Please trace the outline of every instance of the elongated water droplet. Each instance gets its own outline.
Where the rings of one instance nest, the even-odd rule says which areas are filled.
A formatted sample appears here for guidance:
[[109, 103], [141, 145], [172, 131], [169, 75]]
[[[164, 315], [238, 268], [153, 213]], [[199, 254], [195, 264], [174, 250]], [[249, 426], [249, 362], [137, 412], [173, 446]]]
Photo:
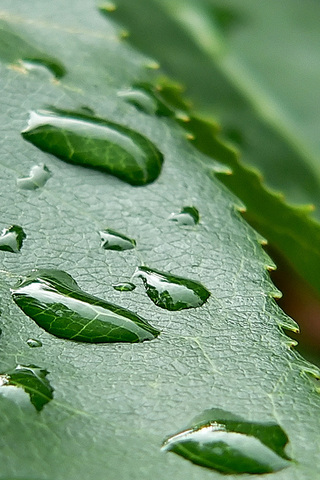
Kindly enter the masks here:
[[148, 297], [158, 306], [168, 310], [175, 311], [184, 309], [200, 307], [206, 302], [210, 295], [210, 293], [201, 283], [178, 276], [173, 275], [143, 266], [140, 266], [133, 275], [142, 278]]
[[69, 112], [54, 109], [31, 112], [27, 129], [21, 133], [24, 138], [42, 150], [52, 154], [69, 163], [95, 168], [111, 174], [133, 185], [143, 185], [153, 182], [160, 174], [164, 157], [151, 141], [135, 131], [115, 123], [81, 113]]
[[284, 449], [288, 441], [287, 436], [280, 426], [274, 423], [258, 423], [248, 422], [237, 416], [219, 409], [212, 409], [195, 418], [186, 429], [166, 439], [162, 446], [163, 450], [172, 451], [198, 465], [229, 474], [240, 474], [244, 473], [259, 474], [275, 472], [289, 466], [291, 460], [285, 453]]
[[190, 207], [186, 206], [188, 207], [183, 207], [179, 214], [172, 213], [169, 219], [175, 222], [179, 225], [188, 226], [192, 226], [196, 225], [199, 221], [199, 214], [198, 210], [194, 207]]
[[113, 288], [118, 291], [133, 291], [136, 287], [133, 283], [129, 282], [123, 282], [121, 283], [120, 283], [113, 285]]
[[27, 237], [21, 226], [13, 225], [8, 228], [4, 229], [0, 237], [0, 250], [7, 251], [13, 253], [17, 253], [22, 249], [23, 240]]
[[35, 270], [25, 278], [21, 282], [16, 288], [11, 291], [15, 302], [21, 309], [41, 327], [55, 336], [80, 342], [98, 343], [107, 342], [138, 342], [154, 339], [160, 332], [154, 328], [138, 315], [124, 308], [104, 301], [81, 290], [73, 278], [64, 271], [56, 270]]
[[40, 340], [32, 338], [29, 338], [26, 343], [27, 343], [29, 347], [33, 348], [37, 348], [42, 346], [42, 342]]
[[34, 365], [18, 365], [13, 369], [0, 375], [0, 394], [14, 401], [19, 404], [21, 403], [21, 399], [20, 390], [22, 389], [30, 396], [30, 401], [36, 409], [38, 411], [42, 410], [45, 405], [51, 400], [53, 399], [53, 389], [46, 377], [49, 372], [46, 370]]
[[137, 88], [131, 88], [133, 89], [122, 90], [117, 93], [119, 97], [124, 99], [128, 103], [134, 105], [137, 109], [142, 111], [148, 114], [155, 114], [157, 111], [157, 102], [153, 98], [143, 91]]
[[135, 240], [130, 238], [111, 229], [107, 229], [99, 232], [101, 239], [101, 247], [107, 250], [111, 250], [122, 251], [129, 250], [135, 248], [136, 244]]
[[34, 190], [44, 186], [48, 180], [52, 175], [49, 169], [43, 164], [39, 165], [36, 165], [31, 168], [29, 176], [25, 178], [21, 178], [17, 180], [17, 184], [19, 188], [29, 190]]

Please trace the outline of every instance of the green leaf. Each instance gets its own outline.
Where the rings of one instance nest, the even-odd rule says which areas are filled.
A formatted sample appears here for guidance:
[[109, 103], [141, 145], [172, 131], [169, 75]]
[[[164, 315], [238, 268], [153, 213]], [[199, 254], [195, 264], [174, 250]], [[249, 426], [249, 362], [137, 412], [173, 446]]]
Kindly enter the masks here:
[[[28, 398], [29, 407], [1, 394], [1, 478], [22, 478], [80, 480], [114, 478], [121, 480], [142, 479], [219, 479], [222, 475], [160, 451], [163, 440], [205, 410], [224, 409], [250, 423], [278, 425], [290, 439], [284, 453], [295, 461], [272, 477], [278, 480], [307, 480], [315, 478], [319, 469], [319, 394], [309, 374], [319, 377], [319, 372], [288, 347], [292, 343], [279, 327], [295, 329], [296, 325], [277, 306], [273, 298], [279, 294], [270, 281], [266, 267], [272, 263], [260, 246], [260, 238], [239, 215], [240, 202], [211, 173], [227, 169], [202, 154], [190, 144], [184, 131], [171, 116], [145, 114], [116, 93], [139, 83], [153, 82], [152, 62], [121, 41], [120, 29], [103, 18], [92, 2], [33, 2], [32, 9], [22, 0], [3, 2], [1, 13], [5, 32], [11, 32], [65, 66], [66, 74], [58, 81], [49, 70], [5, 63], [0, 64], [1, 107], [0, 111], [1, 139], [1, 213], [2, 229], [14, 224], [22, 227], [26, 237], [19, 254], [1, 250], [1, 372], [11, 372], [19, 365], [37, 365], [50, 372], [50, 384], [54, 390], [54, 398], [38, 413]], [[154, 182], [141, 186], [134, 186], [108, 173], [68, 163], [28, 142], [20, 134], [26, 127], [30, 112], [49, 107], [66, 111], [79, 112], [134, 130], [154, 144], [164, 157], [161, 173]], [[16, 305], [9, 290], [34, 269], [63, 271], [74, 278], [86, 299], [94, 297], [129, 310], [148, 320], [161, 334], [151, 341], [139, 343], [84, 343], [58, 337], [43, 329]], [[159, 308], [149, 299], [142, 284], [130, 292], [115, 291], [113, 284], [130, 281], [138, 265], [204, 285], [211, 294], [203, 306], [177, 311]], [[106, 250], [100, 247], [99, 233], [109, 229], [136, 240], [136, 247], [124, 251]], [[52, 175], [48, 181], [34, 190], [20, 188], [17, 180], [26, 177], [35, 165], [46, 165]], [[188, 204], [199, 211], [199, 224], [185, 226], [171, 220], [171, 214], [180, 212]], [[30, 349], [30, 338], [39, 340], [43, 346]], [[47, 290], [58, 288], [51, 284]]]
[[[319, 162], [320, 144], [317, 130], [318, 114], [318, 74], [319, 28], [317, 20], [320, 8], [318, 3], [310, 0], [302, 4], [289, 0], [285, 5], [275, 0], [271, 0], [265, 6], [251, 0], [238, 1], [208, 0], [140, 0], [134, 4], [128, 0], [119, 0], [115, 11], [107, 14], [121, 20], [129, 30], [131, 40], [144, 51], [160, 60], [165, 70], [188, 87], [188, 92], [202, 111], [216, 117], [230, 136], [240, 141], [244, 161], [260, 169], [268, 185], [285, 193], [291, 202], [313, 203], [319, 207]], [[228, 29], [223, 23], [229, 22]]]
[[[320, 240], [320, 224], [310, 216], [314, 209], [312, 205], [294, 206], [288, 203], [311, 203], [319, 207], [319, 137], [317, 131], [317, 118], [318, 72], [315, 67], [319, 49], [318, 26], [314, 20], [318, 15], [319, 6], [314, 2], [301, 5], [291, 1], [285, 6], [274, 0], [263, 6], [249, 0], [242, 3], [231, 1], [226, 5], [218, 0], [184, 1], [177, 0], [165, 2], [142, 0], [134, 4], [126, 0], [119, 0], [117, 11], [107, 14], [121, 20], [130, 30], [130, 40], [146, 52], [159, 58], [166, 71], [185, 84], [198, 109], [219, 119], [223, 126], [222, 132], [215, 122], [190, 110], [191, 120], [183, 125], [194, 137], [193, 144], [204, 153], [223, 162], [231, 168], [233, 174], [219, 177], [221, 181], [243, 201], [247, 210], [245, 217], [311, 286], [320, 295], [319, 269], [320, 263], [318, 244]], [[223, 143], [222, 138], [229, 140], [229, 148]], [[164, 91], [169, 89], [165, 82], [161, 82]], [[241, 150], [241, 162], [237, 153], [236, 148]], [[296, 90], [299, 84], [307, 85], [302, 89]], [[281, 193], [272, 191], [266, 184]], [[256, 170], [257, 166], [265, 178]]]

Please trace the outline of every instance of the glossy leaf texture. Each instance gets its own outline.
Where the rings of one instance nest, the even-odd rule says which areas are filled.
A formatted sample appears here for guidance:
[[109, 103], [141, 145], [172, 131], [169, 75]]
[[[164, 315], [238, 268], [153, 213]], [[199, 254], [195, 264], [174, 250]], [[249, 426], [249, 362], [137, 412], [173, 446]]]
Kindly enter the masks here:
[[[221, 181], [243, 201], [247, 209], [246, 218], [308, 283], [320, 294], [319, 270], [320, 256], [316, 246], [320, 240], [320, 224], [313, 217], [319, 218], [319, 148], [317, 100], [319, 94], [317, 61], [319, 46], [318, 23], [319, 6], [311, 0], [302, 5], [290, 0], [285, 6], [274, 0], [263, 6], [251, 0], [238, 1], [202, 0], [175, 1], [141, 0], [135, 4], [127, 0], [119, 0], [117, 10], [105, 14], [122, 22], [130, 30], [130, 41], [143, 51], [156, 57], [167, 71], [187, 87], [187, 94], [194, 100], [195, 106], [190, 112], [192, 119], [183, 125], [193, 136], [193, 144], [207, 155], [222, 161], [230, 167], [232, 175], [220, 177]], [[153, 91], [162, 86], [155, 83]], [[202, 114], [194, 115], [194, 109]], [[223, 127], [218, 126], [216, 118]]]
[[[281, 328], [297, 329], [296, 324], [282, 313], [274, 299], [279, 293], [272, 284], [266, 268], [274, 265], [261, 248], [261, 239], [239, 214], [242, 204], [212, 173], [229, 170], [226, 166], [208, 158], [192, 145], [175, 119], [184, 117], [181, 106], [170, 100], [165, 101], [171, 114], [154, 115], [138, 109], [117, 93], [138, 85], [155, 83], [154, 61], [123, 42], [122, 28], [101, 15], [94, 1], [32, 2], [3, 0], [0, 14], [8, 40], [13, 34], [63, 65], [66, 73], [58, 81], [49, 68], [23, 68], [15, 56], [0, 63], [0, 123], [2, 127], [0, 158], [2, 173], [0, 181], [2, 229], [19, 224], [28, 235], [19, 254], [1, 250], [0, 310], [1, 346], [0, 372], [11, 372], [19, 365], [36, 365], [48, 371], [54, 398], [38, 413], [27, 394], [27, 404], [19, 404], [0, 394], [1, 420], [1, 478], [81, 480], [113, 478], [121, 480], [168, 480], [218, 480], [222, 474], [193, 464], [178, 456], [161, 452], [161, 444], [168, 435], [178, 431], [198, 413], [213, 408], [225, 409], [251, 423], [280, 425], [289, 440], [286, 452], [292, 460], [289, 466], [272, 474], [275, 480], [313, 480], [319, 470], [319, 395], [310, 375], [319, 376], [318, 370], [289, 348], [292, 343]], [[153, 144], [164, 158], [160, 175], [153, 182], [137, 187], [109, 173], [69, 163], [25, 140], [21, 135], [27, 124], [30, 112], [56, 109], [101, 119], [137, 132]], [[131, 343], [84, 343], [58, 337], [42, 328], [18, 307], [10, 292], [21, 278], [27, 277], [33, 269], [66, 271], [86, 293], [130, 311], [151, 323], [161, 334], [151, 341]], [[174, 277], [181, 277], [202, 284], [212, 294], [199, 307], [174, 311], [160, 308], [149, 299], [141, 281], [134, 281], [136, 288], [129, 292], [118, 291], [112, 286], [131, 280], [136, 268], [142, 265]], [[136, 241], [135, 248], [122, 251], [102, 249], [99, 243], [99, 233], [108, 228]], [[53, 175], [41, 188], [30, 190], [18, 188], [17, 179], [26, 177], [34, 165], [45, 165]], [[201, 220], [193, 226], [181, 226], [169, 219], [171, 212], [180, 212], [185, 206], [196, 207]], [[29, 348], [28, 339], [41, 341], [41, 348]], [[256, 473], [257, 480], [267, 477]]]

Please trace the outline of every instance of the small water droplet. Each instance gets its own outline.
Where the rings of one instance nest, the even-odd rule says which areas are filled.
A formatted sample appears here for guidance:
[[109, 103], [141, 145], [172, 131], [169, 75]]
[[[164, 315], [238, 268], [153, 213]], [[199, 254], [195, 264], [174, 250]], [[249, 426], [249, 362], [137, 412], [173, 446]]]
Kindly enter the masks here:
[[219, 471], [228, 474], [241, 474], [245, 473], [258, 474], [275, 472], [289, 466], [291, 460], [285, 453], [284, 448], [288, 442], [288, 438], [280, 426], [274, 423], [260, 423], [248, 422], [237, 416], [219, 409], [212, 409], [204, 412], [200, 416], [196, 417], [186, 429], [166, 439], [162, 446], [163, 450], [172, 451], [198, 465]]
[[69, 163], [95, 168], [111, 174], [133, 185], [146, 185], [157, 179], [161, 171], [163, 160], [163, 156], [151, 141], [137, 132], [121, 125], [99, 118], [81, 113], [64, 111], [56, 109], [31, 112], [28, 126], [22, 133], [23, 138], [44, 151], [52, 154]]
[[11, 25], [5, 22], [1, 21], [0, 30], [0, 58], [6, 62], [10, 63], [17, 62], [22, 62], [35, 65], [42, 65], [53, 74], [56, 78], [60, 78], [64, 76], [66, 72], [66, 70], [62, 64], [55, 58], [49, 56], [44, 52], [35, 47], [11, 30]]
[[[35, 74], [44, 75], [48, 75], [53, 76], [57, 79], [61, 78], [65, 73], [65, 69], [60, 66], [55, 65], [54, 70], [52, 64], [48, 64], [48, 62], [40, 59], [27, 59], [23, 60], [19, 60], [16, 70], [23, 72], [21, 73], [26, 73], [30, 72]], [[15, 69], [15, 64], [11, 67]]]
[[12, 370], [0, 374], [0, 395], [1, 395], [12, 400], [19, 404], [24, 403], [23, 395], [20, 395], [21, 389], [29, 395], [30, 401], [37, 411], [41, 411], [46, 404], [53, 399], [53, 389], [46, 377], [49, 372], [46, 370], [34, 365], [18, 365]]
[[43, 164], [39, 164], [41, 165], [36, 165], [31, 168], [30, 172], [29, 177], [24, 178], [20, 178], [16, 181], [19, 188], [29, 190], [34, 190], [44, 186], [48, 180], [52, 175], [49, 169]]
[[48, 57], [37, 58], [35, 57], [33, 58], [24, 58], [22, 61], [23, 66], [28, 70], [32, 71], [33, 70], [35, 71], [43, 69], [43, 68], [49, 71], [52, 75], [58, 79], [62, 78], [66, 74], [66, 70], [62, 64]]
[[117, 93], [117, 95], [136, 107], [137, 109], [142, 111], [148, 114], [155, 114], [157, 111], [157, 104], [156, 100], [149, 95], [143, 91], [137, 88], [131, 88], [133, 89], [122, 90]]
[[120, 282], [120, 283], [113, 285], [113, 288], [118, 291], [133, 291], [136, 287], [133, 283], [129, 282]]
[[40, 340], [32, 338], [29, 338], [26, 343], [27, 343], [29, 347], [33, 348], [37, 348], [42, 346], [42, 342]]
[[107, 250], [111, 250], [122, 251], [129, 250], [135, 248], [136, 244], [135, 240], [130, 238], [111, 229], [106, 229], [99, 232], [101, 239], [101, 247]]
[[178, 276], [158, 271], [144, 266], [139, 266], [134, 275], [135, 276], [142, 278], [148, 296], [157, 306], [169, 310], [174, 311], [191, 308], [196, 308], [201, 306], [206, 302], [210, 295], [210, 293], [201, 283]]
[[176, 116], [176, 109], [169, 104], [161, 95], [161, 91], [156, 88], [155, 86], [150, 83], [144, 82], [140, 82], [133, 85], [132, 89], [134, 92], [138, 92], [148, 98], [150, 103], [152, 101], [152, 111], [148, 111], [142, 107], [145, 105], [141, 102], [139, 102], [139, 98], [137, 94], [136, 98], [136, 102], [131, 102], [138, 108], [139, 108], [147, 113], [155, 114], [159, 116], [174, 117]]
[[98, 343], [115, 342], [141, 342], [145, 340], [151, 340], [158, 336], [160, 332], [154, 328], [146, 321], [136, 314], [124, 308], [107, 302], [81, 290], [73, 278], [62, 270], [33, 270], [16, 288], [11, 290], [13, 298], [17, 305], [42, 328], [55, 336], [80, 342]]
[[27, 237], [21, 226], [13, 225], [8, 228], [3, 229], [2, 233], [0, 237], [0, 250], [7, 251], [13, 253], [17, 253], [22, 249], [23, 240]]
[[193, 226], [199, 223], [199, 211], [194, 207], [190, 207], [186, 206], [188, 207], [183, 207], [179, 214], [172, 213], [169, 218], [170, 220], [175, 222], [179, 225], [188, 226]]

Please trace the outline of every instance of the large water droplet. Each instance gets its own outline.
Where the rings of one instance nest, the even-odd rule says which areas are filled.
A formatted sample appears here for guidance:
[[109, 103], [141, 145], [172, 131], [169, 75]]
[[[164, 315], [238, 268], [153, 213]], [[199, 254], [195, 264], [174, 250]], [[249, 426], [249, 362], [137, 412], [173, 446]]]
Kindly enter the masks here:
[[16, 181], [19, 188], [29, 190], [34, 190], [44, 186], [45, 184], [52, 175], [49, 169], [43, 164], [39, 165], [36, 165], [31, 168], [30, 172], [29, 177], [24, 178], [20, 178]]
[[47, 378], [48, 371], [40, 368], [34, 365], [17, 365], [14, 369], [0, 375], [0, 394], [19, 404], [23, 403], [23, 397], [19, 394], [22, 388], [29, 396], [31, 402], [38, 411], [42, 410], [45, 405], [53, 398], [53, 390]]
[[105, 342], [138, 342], [154, 339], [160, 332], [154, 328], [138, 315], [124, 308], [104, 301], [81, 290], [73, 278], [64, 271], [56, 270], [35, 270], [20, 282], [18, 286], [12, 290], [13, 299], [20, 308], [41, 327], [55, 336], [80, 342], [100, 343]]
[[219, 409], [212, 409], [204, 412], [200, 416], [196, 417], [186, 429], [166, 439], [162, 448], [168, 451], [172, 451], [198, 465], [229, 474], [240, 474], [244, 473], [259, 474], [275, 472], [289, 466], [291, 460], [285, 453], [284, 449], [288, 441], [287, 436], [280, 426], [274, 423], [259, 423], [247, 422], [242, 418]]
[[40, 340], [32, 338], [29, 338], [26, 343], [27, 343], [27, 345], [31, 348], [37, 348], [42, 346], [42, 342]]
[[160, 174], [164, 157], [150, 140], [133, 130], [115, 123], [84, 114], [53, 109], [31, 112], [27, 129], [21, 133], [24, 138], [42, 150], [52, 154], [69, 163], [95, 168], [111, 174], [133, 185], [143, 185], [153, 182]]
[[13, 225], [8, 228], [4, 229], [0, 237], [0, 250], [7, 251], [13, 253], [17, 253], [22, 249], [23, 240], [27, 237], [21, 226]]
[[175, 213], [171, 214], [170, 218], [169, 219], [175, 222], [179, 225], [188, 226], [192, 226], [196, 225], [199, 221], [199, 211], [194, 207], [190, 207], [186, 206], [188, 207], [183, 207], [180, 213], [175, 214]]
[[147, 294], [152, 301], [158, 306], [165, 309], [175, 311], [184, 309], [200, 307], [206, 302], [210, 295], [210, 293], [201, 283], [178, 276], [158, 271], [144, 266], [140, 266], [133, 275], [142, 278]]
[[118, 291], [133, 291], [136, 287], [133, 283], [129, 282], [120, 282], [120, 283], [113, 285], [113, 288]]
[[120, 251], [129, 250], [135, 248], [136, 244], [135, 240], [130, 238], [111, 229], [107, 229], [99, 232], [101, 239], [101, 247], [107, 250], [113, 250]]

